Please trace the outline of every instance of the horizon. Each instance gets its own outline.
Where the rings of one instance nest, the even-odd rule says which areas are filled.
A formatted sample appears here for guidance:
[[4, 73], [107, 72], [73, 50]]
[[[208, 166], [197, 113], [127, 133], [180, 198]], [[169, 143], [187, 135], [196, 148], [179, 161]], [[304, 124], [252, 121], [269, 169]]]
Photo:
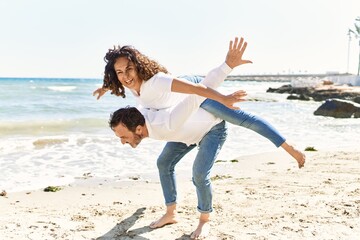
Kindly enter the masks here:
[[[229, 74], [225, 80], [228, 80], [228, 78], [237, 77], [288, 77], [316, 77], [337, 76], [342, 76], [346, 75], [357, 76], [356, 74], [346, 73], [293, 73], [289, 74], [249, 74], [251, 75], [245, 74], [240, 74], [232, 75], [234, 74]], [[35, 79], [33, 80], [40, 79], [68, 79], [68, 80], [72, 79], [93, 80], [102, 80], [102, 78], [84, 77], [0, 77], [0, 80], [7, 79], [30, 79], [28, 80]], [[199, 76], [203, 76], [205, 75], [201, 75]]]

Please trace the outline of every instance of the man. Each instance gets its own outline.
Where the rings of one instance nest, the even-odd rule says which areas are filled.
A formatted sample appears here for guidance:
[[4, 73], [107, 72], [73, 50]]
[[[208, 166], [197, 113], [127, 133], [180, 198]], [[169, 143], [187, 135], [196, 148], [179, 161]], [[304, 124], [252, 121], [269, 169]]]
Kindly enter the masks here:
[[[205, 237], [208, 233], [210, 216], [210, 212], [212, 212], [212, 193], [210, 177], [210, 172], [216, 158], [227, 136], [227, 131], [225, 122], [209, 113], [198, 107], [206, 98], [196, 95], [189, 95], [183, 101], [172, 108], [163, 110], [141, 109], [141, 111], [133, 107], [122, 108], [114, 112], [111, 116], [109, 123], [110, 127], [121, 140], [122, 144], [129, 144], [135, 149], [144, 138], [149, 137], [155, 139], [168, 141], [166, 151], [163, 151], [159, 157], [158, 164], [160, 179], [167, 208], [165, 215], [150, 225], [153, 228], [161, 227], [167, 224], [176, 223], [176, 200], [177, 194], [176, 190], [174, 170], [175, 166], [184, 155], [198, 145], [198, 151], [193, 166], [193, 182], [196, 188], [198, 199], [198, 209], [200, 213], [200, 217], [198, 226], [191, 236], [191, 238]], [[218, 78], [210, 76], [217, 76], [216, 72], [222, 72], [219, 75], [225, 76], [233, 70], [226, 64], [231, 61], [231, 66], [238, 66], [252, 61], [241, 59], [247, 44], [241, 39], [239, 44], [235, 42], [234, 46], [229, 47], [236, 52], [234, 59], [227, 59], [227, 63], [223, 64], [209, 73], [201, 83], [206, 86], [214, 89], [218, 87], [224, 79], [224, 77]], [[234, 102], [244, 101], [243, 97], [247, 95], [244, 91], [237, 91], [231, 95]]]
[[[209, 113], [198, 107], [206, 98], [196, 95], [188, 95], [181, 103], [170, 109], [159, 110], [143, 109], [139, 110], [133, 107], [122, 108], [114, 112], [111, 116], [109, 123], [110, 127], [121, 140], [122, 144], [129, 144], [135, 149], [144, 138], [149, 137], [155, 139], [168, 141], [168, 145], [174, 145], [173, 149], [168, 147], [166, 152], [162, 152], [158, 160], [158, 164], [160, 179], [167, 207], [166, 214], [157, 221], [149, 226], [153, 228], [161, 227], [167, 224], [176, 223], [176, 191], [174, 169], [178, 161], [188, 152], [196, 146], [198, 146], [198, 152], [193, 165], [193, 182], [196, 188], [198, 199], [198, 209], [200, 213], [199, 224], [197, 228], [192, 234], [191, 238], [197, 238], [206, 235], [205, 228], [208, 228], [209, 217], [212, 210], [212, 193], [210, 177], [210, 172], [216, 158], [227, 136], [227, 132], [225, 122]], [[216, 79], [206, 78], [200, 83], [208, 87], [215, 88], [225, 79]], [[238, 91], [232, 94], [234, 101], [244, 101], [243, 97], [247, 95], [244, 91]], [[218, 68], [228, 75], [232, 69], [224, 63]], [[241, 64], [250, 62], [246, 61]]]
[[[188, 152], [198, 145], [198, 152], [193, 165], [193, 182], [196, 188], [198, 199], [198, 209], [200, 213], [199, 226], [194, 232], [192, 238], [195, 238], [207, 234], [203, 232], [204, 225], [208, 224], [210, 215], [212, 211], [212, 193], [210, 177], [210, 172], [216, 158], [222, 146], [226, 139], [227, 131], [224, 121], [214, 117], [204, 110], [200, 109], [192, 115], [190, 109], [194, 110], [199, 107], [201, 102], [194, 98], [201, 98], [191, 96], [182, 105], [184, 109], [177, 109], [172, 115], [170, 111], [162, 110], [154, 112], [147, 110], [140, 111], [134, 107], [121, 108], [112, 114], [109, 124], [123, 144], [129, 144], [135, 149], [144, 138], [162, 139], [170, 142], [168, 144], [174, 144], [173, 151], [163, 152], [158, 159], [159, 174], [167, 208], [166, 214], [158, 221], [149, 226], [154, 228], [177, 222], [176, 217], [176, 197], [177, 193], [174, 178], [174, 168], [178, 161]], [[190, 119], [184, 121], [183, 125], [176, 125], [181, 122], [170, 120], [178, 116], [184, 118], [186, 113]], [[246, 96], [245, 92], [239, 92], [239, 97]], [[168, 153], [172, 155], [172, 161], [169, 161]], [[168, 161], [163, 161], [159, 159], [165, 159]], [[194, 103], [190, 103], [190, 98]]]

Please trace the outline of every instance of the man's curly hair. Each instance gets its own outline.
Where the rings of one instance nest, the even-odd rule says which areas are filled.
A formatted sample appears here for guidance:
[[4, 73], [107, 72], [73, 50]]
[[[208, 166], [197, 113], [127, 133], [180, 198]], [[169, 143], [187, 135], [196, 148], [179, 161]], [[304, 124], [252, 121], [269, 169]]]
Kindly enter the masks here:
[[146, 56], [133, 47], [128, 45], [123, 47], [119, 46], [116, 47], [115, 45], [113, 49], [109, 49], [104, 58], [104, 60], [106, 63], [104, 74], [103, 85], [102, 87], [106, 89], [111, 90], [111, 94], [115, 94], [117, 96], [126, 97], [124, 87], [117, 77], [114, 67], [116, 60], [121, 57], [125, 57], [135, 65], [135, 70], [141, 80], [146, 81], [153, 77], [157, 73], [161, 72], [168, 73], [167, 69], [155, 61], [150, 59]]

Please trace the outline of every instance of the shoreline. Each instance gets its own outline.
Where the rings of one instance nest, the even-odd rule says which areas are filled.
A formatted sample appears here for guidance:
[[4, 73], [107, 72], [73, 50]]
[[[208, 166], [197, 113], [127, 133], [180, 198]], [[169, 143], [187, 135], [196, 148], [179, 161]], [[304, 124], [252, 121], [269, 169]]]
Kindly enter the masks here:
[[[217, 162], [213, 168], [214, 209], [210, 239], [351, 239], [360, 235], [360, 223], [355, 220], [360, 218], [360, 188], [358, 184], [360, 172], [360, 151], [339, 150], [335, 151], [306, 152], [307, 162], [303, 169], [297, 169], [295, 161], [282, 151], [237, 157], [237, 162]], [[196, 195], [191, 180], [191, 171], [180, 171], [178, 175], [179, 202], [178, 207], [179, 223], [152, 230], [147, 226], [165, 212], [159, 180], [146, 180], [112, 181], [104, 179], [81, 179], [57, 192], [29, 191], [10, 193], [5, 197], [0, 197], [0, 231], [4, 239], [137, 239], [189, 239], [189, 235], [197, 224]]]

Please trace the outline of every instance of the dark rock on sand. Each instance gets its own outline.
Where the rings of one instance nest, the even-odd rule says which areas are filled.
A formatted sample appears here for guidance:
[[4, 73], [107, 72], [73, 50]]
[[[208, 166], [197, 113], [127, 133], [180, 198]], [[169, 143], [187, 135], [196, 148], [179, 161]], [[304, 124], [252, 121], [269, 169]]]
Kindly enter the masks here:
[[287, 99], [290, 100], [298, 100], [309, 101], [311, 98], [308, 96], [304, 94], [298, 94], [300, 95], [296, 94], [292, 94], [288, 96]]
[[360, 101], [360, 87], [344, 86], [324, 85], [316, 88], [312, 87], [293, 87], [290, 85], [284, 85], [279, 88], [269, 88], [266, 92], [281, 93], [286, 93], [297, 96], [299, 97], [290, 97], [289, 99], [307, 100], [312, 99], [316, 101], [323, 101], [329, 99], [342, 99], [352, 101]]
[[329, 99], [324, 102], [314, 113], [314, 115], [328, 116], [336, 118], [349, 118], [353, 117], [356, 118], [360, 118], [360, 105], [349, 101], [337, 99]]

